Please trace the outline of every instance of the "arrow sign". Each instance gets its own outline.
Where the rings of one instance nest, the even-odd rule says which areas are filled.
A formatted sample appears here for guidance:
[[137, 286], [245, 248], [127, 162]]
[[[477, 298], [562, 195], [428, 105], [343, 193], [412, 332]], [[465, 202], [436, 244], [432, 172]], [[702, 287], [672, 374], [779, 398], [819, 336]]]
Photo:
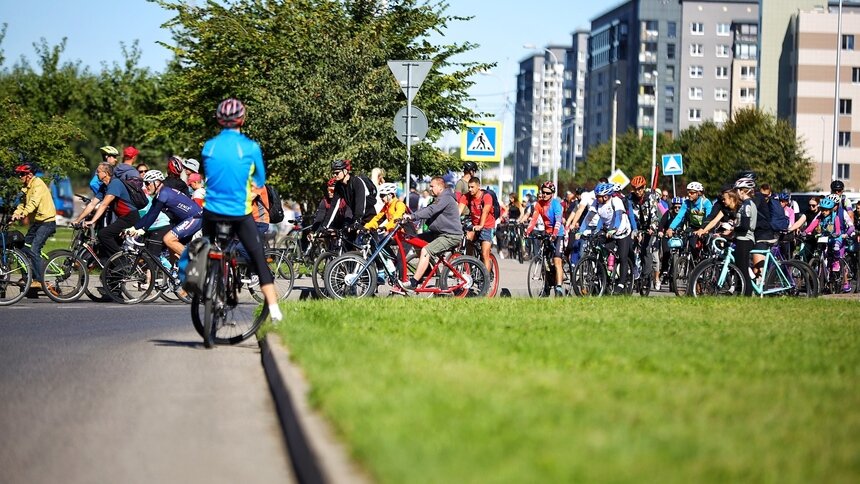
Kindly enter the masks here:
[[421, 85], [432, 67], [432, 61], [412, 60], [392, 60], [387, 62], [388, 66], [407, 98], [408, 102], [412, 101], [417, 93]]
[[662, 171], [665, 176], [672, 176], [683, 174], [683, 158], [681, 154], [669, 154], [667, 155], [662, 155]]

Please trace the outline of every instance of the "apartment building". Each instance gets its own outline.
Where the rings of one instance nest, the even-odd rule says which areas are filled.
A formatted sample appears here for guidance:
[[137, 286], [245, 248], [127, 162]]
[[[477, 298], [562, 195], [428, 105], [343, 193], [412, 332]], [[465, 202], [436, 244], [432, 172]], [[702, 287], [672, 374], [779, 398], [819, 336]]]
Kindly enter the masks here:
[[[674, 135], [677, 131], [679, 96], [675, 94], [680, 74], [680, 30], [681, 6], [677, 0], [631, 0], [622, 3], [593, 19], [589, 41], [589, 69], [586, 83], [585, 114], [585, 149], [611, 139], [613, 100], [617, 98], [616, 133], [621, 134], [631, 128], [642, 134], [651, 132], [656, 118], [658, 131]], [[658, 87], [666, 95], [656, 96]]]
[[[754, 0], [681, 0], [681, 42], [680, 47], [681, 67], [679, 87], [680, 109], [678, 123], [679, 132], [709, 119], [721, 125], [738, 109], [756, 106], [756, 81], [758, 38], [758, 2]], [[667, 87], [666, 98], [672, 96]]]
[[584, 133], [585, 91], [588, 68], [588, 43], [589, 31], [579, 29], [572, 33], [572, 47], [566, 51], [563, 91], [562, 126], [562, 168], [576, 173], [577, 163], [583, 160], [584, 148]]

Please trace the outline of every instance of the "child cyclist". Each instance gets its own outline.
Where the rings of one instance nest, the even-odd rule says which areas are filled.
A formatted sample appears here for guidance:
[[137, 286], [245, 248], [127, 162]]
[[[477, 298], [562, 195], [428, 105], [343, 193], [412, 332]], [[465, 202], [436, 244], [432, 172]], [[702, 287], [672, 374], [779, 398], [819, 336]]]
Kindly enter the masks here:
[[[845, 224], [844, 220], [836, 213], [836, 203], [831, 197], [821, 198], [819, 205], [819, 210], [818, 214], [809, 224], [804, 233], [809, 236], [817, 227], [820, 227], [820, 233], [829, 237], [828, 245], [832, 248], [833, 252], [836, 256], [832, 262], [831, 270], [836, 271], [840, 270], [838, 258], [844, 258], [844, 241], [853, 230], [853, 226]], [[850, 292], [852, 288], [850, 283], [847, 279], [848, 273], [846, 270], [843, 285], [843, 292]]]
[[[364, 225], [364, 228], [370, 230], [377, 229], [380, 231], [390, 232], [397, 227], [397, 222], [402, 218], [405, 213], [407, 208], [405, 203], [396, 196], [397, 188], [394, 183], [384, 183], [379, 186], [378, 191], [379, 197], [382, 201], [383, 205], [378, 213]], [[406, 292], [396, 284], [396, 281], [391, 281], [391, 293], [403, 295]], [[390, 259], [386, 257], [384, 261], [389, 270], [393, 272], [394, 267], [391, 263]], [[378, 272], [378, 277], [384, 280], [384, 276], [385, 272], [380, 268]], [[389, 247], [385, 251], [391, 254], [393, 248]]]

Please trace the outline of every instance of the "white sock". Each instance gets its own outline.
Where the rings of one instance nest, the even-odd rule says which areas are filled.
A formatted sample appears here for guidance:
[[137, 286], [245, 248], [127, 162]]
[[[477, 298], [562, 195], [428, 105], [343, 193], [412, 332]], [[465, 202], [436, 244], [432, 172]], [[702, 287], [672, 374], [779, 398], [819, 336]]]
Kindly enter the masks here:
[[278, 304], [276, 303], [274, 304], [269, 304], [268, 307], [271, 319], [273, 323], [278, 323], [284, 318]]

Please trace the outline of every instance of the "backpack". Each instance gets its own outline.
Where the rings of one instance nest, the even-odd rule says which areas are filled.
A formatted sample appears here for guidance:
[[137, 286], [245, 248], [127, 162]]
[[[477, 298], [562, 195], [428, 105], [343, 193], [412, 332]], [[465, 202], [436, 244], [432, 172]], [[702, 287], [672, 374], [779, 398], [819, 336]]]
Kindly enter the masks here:
[[202, 294], [205, 284], [210, 244], [209, 240], [205, 237], [200, 237], [191, 241], [186, 247], [181, 255], [177, 265], [180, 282], [183, 289], [192, 294]]
[[493, 215], [494, 219], [498, 220], [501, 214], [501, 209], [500, 204], [498, 200], [497, 195], [493, 190], [488, 187], [484, 190], [492, 197], [493, 211]]
[[285, 216], [282, 203], [278, 193], [274, 187], [268, 184], [265, 186], [270, 206], [265, 208], [268, 210], [271, 224], [278, 224], [284, 220]]
[[139, 210], [144, 208], [149, 204], [149, 200], [143, 190], [143, 182], [141, 177], [119, 177], [120, 180], [124, 185], [129, 194], [132, 204]]
[[357, 177], [364, 184], [367, 195], [366, 196], [366, 202], [368, 207], [372, 207], [376, 204], [377, 200], [377, 188], [375, 184], [366, 176], [362, 175], [357, 175]]
[[788, 230], [789, 224], [788, 218], [785, 214], [784, 210], [779, 201], [776, 197], [770, 197], [768, 201], [770, 212], [769, 222], [773, 231], [783, 232]]

